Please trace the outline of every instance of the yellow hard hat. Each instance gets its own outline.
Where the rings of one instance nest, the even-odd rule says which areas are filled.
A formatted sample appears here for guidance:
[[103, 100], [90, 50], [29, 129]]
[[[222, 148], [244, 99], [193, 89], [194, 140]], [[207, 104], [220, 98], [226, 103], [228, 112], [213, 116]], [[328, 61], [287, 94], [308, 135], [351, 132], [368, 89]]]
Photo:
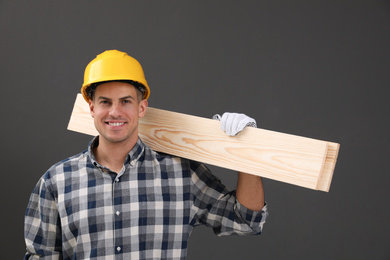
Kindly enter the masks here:
[[144, 95], [144, 99], [148, 99], [150, 95], [150, 89], [145, 78], [144, 72], [140, 63], [135, 59], [127, 54], [127, 53], [116, 50], [107, 50], [99, 55], [87, 65], [84, 75], [84, 82], [81, 89], [81, 92], [85, 100], [88, 102], [90, 98], [88, 96], [86, 91], [87, 87], [94, 83], [102, 82], [107, 81], [124, 80], [128, 80], [133, 81], [139, 83], [143, 85], [145, 89]]

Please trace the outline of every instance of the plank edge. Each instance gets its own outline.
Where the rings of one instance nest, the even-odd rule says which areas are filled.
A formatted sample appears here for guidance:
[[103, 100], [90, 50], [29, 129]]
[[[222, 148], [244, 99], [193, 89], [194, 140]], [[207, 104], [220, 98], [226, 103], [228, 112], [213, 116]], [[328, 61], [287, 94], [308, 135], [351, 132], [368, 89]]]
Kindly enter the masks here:
[[331, 184], [333, 177], [335, 167], [340, 147], [340, 144], [331, 142], [328, 142], [328, 150], [326, 154], [325, 164], [318, 181], [317, 190], [323, 191], [325, 192], [329, 192]]

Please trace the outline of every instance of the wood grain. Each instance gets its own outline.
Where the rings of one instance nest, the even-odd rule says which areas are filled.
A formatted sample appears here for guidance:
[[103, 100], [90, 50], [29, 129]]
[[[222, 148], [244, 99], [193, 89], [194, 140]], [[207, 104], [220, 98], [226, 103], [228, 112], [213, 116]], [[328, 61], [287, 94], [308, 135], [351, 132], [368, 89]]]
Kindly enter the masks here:
[[[329, 191], [340, 144], [261, 129], [248, 127], [234, 137], [227, 136], [220, 128], [220, 122], [213, 120], [154, 108], [148, 107], [145, 117], [140, 120], [139, 129], [139, 134], [144, 143], [156, 151], [165, 153], [233, 170], [240, 171], [291, 184], [316, 190]], [[91, 135], [97, 135], [88, 105], [79, 93], [77, 97], [68, 127], [69, 130]]]

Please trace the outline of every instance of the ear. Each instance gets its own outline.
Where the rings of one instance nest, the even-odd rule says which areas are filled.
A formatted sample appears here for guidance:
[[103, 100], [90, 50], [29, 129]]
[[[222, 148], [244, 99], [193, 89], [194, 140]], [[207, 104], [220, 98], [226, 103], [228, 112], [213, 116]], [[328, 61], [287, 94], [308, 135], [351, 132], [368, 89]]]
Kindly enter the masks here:
[[139, 118], [141, 118], [145, 116], [146, 110], [148, 105], [148, 101], [146, 99], [142, 100], [139, 104]]
[[94, 117], [94, 104], [92, 100], [89, 100], [90, 115], [91, 115], [93, 119]]

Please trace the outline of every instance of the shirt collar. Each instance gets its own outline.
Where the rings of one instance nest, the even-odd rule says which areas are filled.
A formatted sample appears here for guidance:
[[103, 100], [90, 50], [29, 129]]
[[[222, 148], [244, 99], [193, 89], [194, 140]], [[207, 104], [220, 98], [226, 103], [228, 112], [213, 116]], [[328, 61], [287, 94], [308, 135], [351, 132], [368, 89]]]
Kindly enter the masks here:
[[[124, 164], [125, 165], [129, 164], [129, 163], [133, 164], [137, 161], [140, 160], [144, 152], [145, 146], [141, 139], [138, 136], [138, 139], [136, 143], [132, 149], [128, 154], [126, 157]], [[88, 150], [92, 163], [97, 167], [102, 168], [106, 168], [97, 162], [94, 154], [93, 151], [99, 144], [99, 136], [95, 136], [90, 142], [88, 146]]]
[[136, 143], [132, 149], [129, 153], [125, 161], [125, 164], [129, 162], [130, 161], [135, 162], [141, 159], [142, 154], [143, 155], [145, 148], [145, 146], [141, 139], [138, 136], [138, 139]]

